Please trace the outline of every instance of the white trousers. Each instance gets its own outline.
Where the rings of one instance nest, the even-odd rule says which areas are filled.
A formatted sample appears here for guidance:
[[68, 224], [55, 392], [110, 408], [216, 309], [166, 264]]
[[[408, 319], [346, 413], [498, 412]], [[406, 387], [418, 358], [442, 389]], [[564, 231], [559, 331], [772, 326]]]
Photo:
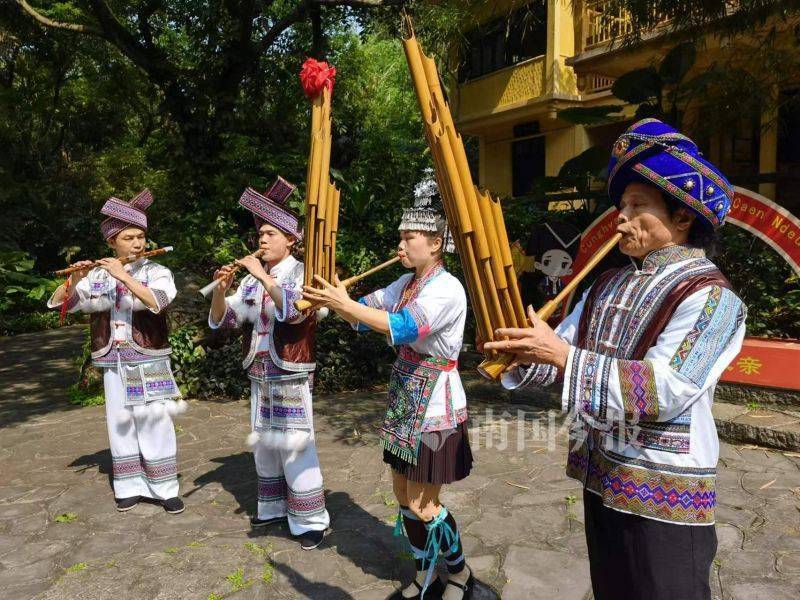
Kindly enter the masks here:
[[[286, 516], [292, 535], [299, 535], [309, 531], [323, 531], [329, 526], [329, 516], [326, 510], [322, 477], [312, 429], [310, 439], [297, 443], [297, 437], [307, 438], [299, 431], [272, 429], [260, 437], [253, 449], [258, 481], [258, 502], [257, 515], [260, 520]], [[259, 386], [281, 385], [280, 381], [273, 383], [251, 381], [251, 425], [254, 429], [259, 408]], [[305, 408], [308, 421], [313, 426], [310, 402]]]
[[116, 499], [138, 496], [162, 500], [178, 496], [178, 486], [176, 452], [176, 437], [173, 422], [162, 401], [157, 401], [144, 405], [125, 407], [125, 391], [119, 371], [115, 368], [104, 368], [104, 387], [107, 424], [113, 467], [113, 485]]

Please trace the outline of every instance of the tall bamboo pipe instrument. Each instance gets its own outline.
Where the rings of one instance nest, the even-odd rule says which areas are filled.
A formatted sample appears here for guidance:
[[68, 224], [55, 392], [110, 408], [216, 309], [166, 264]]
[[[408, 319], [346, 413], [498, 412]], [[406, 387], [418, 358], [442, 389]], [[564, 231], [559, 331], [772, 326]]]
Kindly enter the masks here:
[[[371, 275], [392, 265], [400, 261], [402, 257], [396, 256], [366, 271], [339, 282], [347, 288]], [[301, 299], [294, 302], [295, 307], [298, 311], [302, 312], [313, 308], [314, 306], [311, 302], [303, 299]]]
[[[206, 297], [213, 292], [214, 288], [218, 285], [222, 278], [214, 279], [214, 280], [199, 290], [202, 295]], [[232, 267], [231, 275], [239, 271], [242, 267], [234, 262], [224, 266], [228, 266]], [[261, 258], [265, 251], [261, 249], [249, 255], [257, 258]]]
[[312, 286], [316, 275], [330, 280], [335, 272], [336, 237], [338, 229], [338, 214], [341, 193], [330, 178], [330, 166], [332, 142], [332, 93], [335, 77], [335, 69], [313, 59], [308, 59], [301, 70], [301, 80], [306, 96], [312, 100], [310, 143], [305, 206], [305, 228], [304, 285]]
[[[549, 319], [555, 312], [561, 303], [569, 297], [581, 282], [607, 254], [617, 246], [623, 235], [617, 233], [596, 252], [579, 273], [563, 288], [559, 294], [537, 311], [537, 317], [543, 320]], [[513, 361], [513, 355], [504, 354], [492, 359], [484, 360], [478, 367], [479, 372], [496, 381]]]
[[464, 270], [467, 287], [480, 335], [485, 340], [493, 340], [496, 327], [525, 323], [525, 317], [511, 256], [505, 224], [499, 204], [488, 195], [475, 189], [467, 161], [463, 141], [457, 131], [447, 102], [444, 97], [434, 59], [424, 55], [414, 35], [411, 20], [406, 17], [407, 32], [403, 44], [414, 88], [423, 118], [425, 133], [431, 152], [444, 206]]
[[[142, 258], [147, 258], [164, 254], [173, 251], [172, 245], [147, 251], [136, 254], [132, 254], [126, 257], [119, 259], [123, 265], [131, 263]], [[63, 269], [55, 271], [54, 275], [59, 277], [68, 276], [75, 272], [76, 272], [86, 269], [95, 268], [100, 265], [100, 260], [96, 260], [89, 265], [83, 267], [73, 266]]]

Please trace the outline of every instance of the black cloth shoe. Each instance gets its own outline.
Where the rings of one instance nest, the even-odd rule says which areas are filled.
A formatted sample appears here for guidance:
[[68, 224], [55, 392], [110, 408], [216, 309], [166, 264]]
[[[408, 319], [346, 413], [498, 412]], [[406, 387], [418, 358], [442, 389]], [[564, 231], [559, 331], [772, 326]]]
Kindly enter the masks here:
[[470, 576], [465, 584], [461, 584], [451, 580], [447, 580], [447, 585], [451, 585], [456, 587], [462, 590], [462, 600], [468, 600], [472, 598], [474, 587], [475, 579], [473, 574], [470, 569]]
[[[435, 576], [429, 585], [425, 593], [425, 600], [439, 600], [444, 592], [444, 586], [438, 576]], [[422, 588], [420, 584], [415, 580], [411, 583], [419, 590], [416, 595], [409, 598], [402, 596], [402, 590], [398, 590], [387, 598], [387, 600], [419, 600], [421, 596]]]
[[309, 531], [300, 535], [301, 544], [302, 550], [311, 550], [318, 547], [322, 542], [324, 537], [324, 533], [323, 529], [318, 531]]
[[116, 510], [120, 512], [128, 511], [134, 508], [138, 504], [140, 500], [140, 496], [135, 496], [126, 498], [119, 499], [115, 499], [116, 503]]
[[273, 523], [286, 522], [288, 517], [284, 516], [276, 517], [268, 519], [260, 519], [256, 516], [250, 518], [251, 527], [256, 528], [264, 527]]
[[182, 512], [185, 510], [185, 506], [182, 500], [178, 497], [174, 497], [162, 501], [161, 503], [165, 511], [171, 514], [177, 514]]

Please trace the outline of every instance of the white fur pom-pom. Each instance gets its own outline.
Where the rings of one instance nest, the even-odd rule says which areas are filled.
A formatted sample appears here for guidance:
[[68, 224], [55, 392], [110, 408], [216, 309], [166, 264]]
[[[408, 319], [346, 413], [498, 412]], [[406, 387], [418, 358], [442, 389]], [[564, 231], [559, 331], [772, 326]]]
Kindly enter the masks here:
[[246, 441], [247, 445], [251, 447], [255, 446], [258, 442], [260, 437], [259, 433], [255, 431], [253, 431], [247, 436]]
[[167, 411], [170, 415], [174, 416], [185, 413], [188, 408], [188, 403], [184, 399], [180, 398], [174, 401], [168, 401], [167, 405]]
[[322, 307], [316, 311], [316, 317], [317, 321], [321, 321], [329, 315], [329, 309], [326, 307]]

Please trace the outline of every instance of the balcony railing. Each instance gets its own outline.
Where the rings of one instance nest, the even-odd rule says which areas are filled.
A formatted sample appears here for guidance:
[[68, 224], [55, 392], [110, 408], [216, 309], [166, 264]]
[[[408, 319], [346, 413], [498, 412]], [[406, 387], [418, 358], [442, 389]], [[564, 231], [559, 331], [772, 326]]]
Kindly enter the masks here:
[[540, 56], [519, 63], [465, 83], [460, 86], [460, 97], [458, 109], [459, 119], [468, 119], [484, 117], [502, 110], [507, 107], [535, 99], [543, 95], [545, 90], [544, 57]]
[[579, 85], [583, 94], [590, 94], [597, 93], [611, 89], [616, 78], [600, 75], [590, 73], [585, 75], [583, 79], [579, 78]]
[[[633, 29], [630, 13], [612, 0], [589, 1], [583, 13], [583, 50], [589, 50], [623, 38], [631, 33]], [[654, 11], [651, 22], [657, 23], [656, 27], [661, 27], [668, 22], [666, 18], [660, 18]]]

